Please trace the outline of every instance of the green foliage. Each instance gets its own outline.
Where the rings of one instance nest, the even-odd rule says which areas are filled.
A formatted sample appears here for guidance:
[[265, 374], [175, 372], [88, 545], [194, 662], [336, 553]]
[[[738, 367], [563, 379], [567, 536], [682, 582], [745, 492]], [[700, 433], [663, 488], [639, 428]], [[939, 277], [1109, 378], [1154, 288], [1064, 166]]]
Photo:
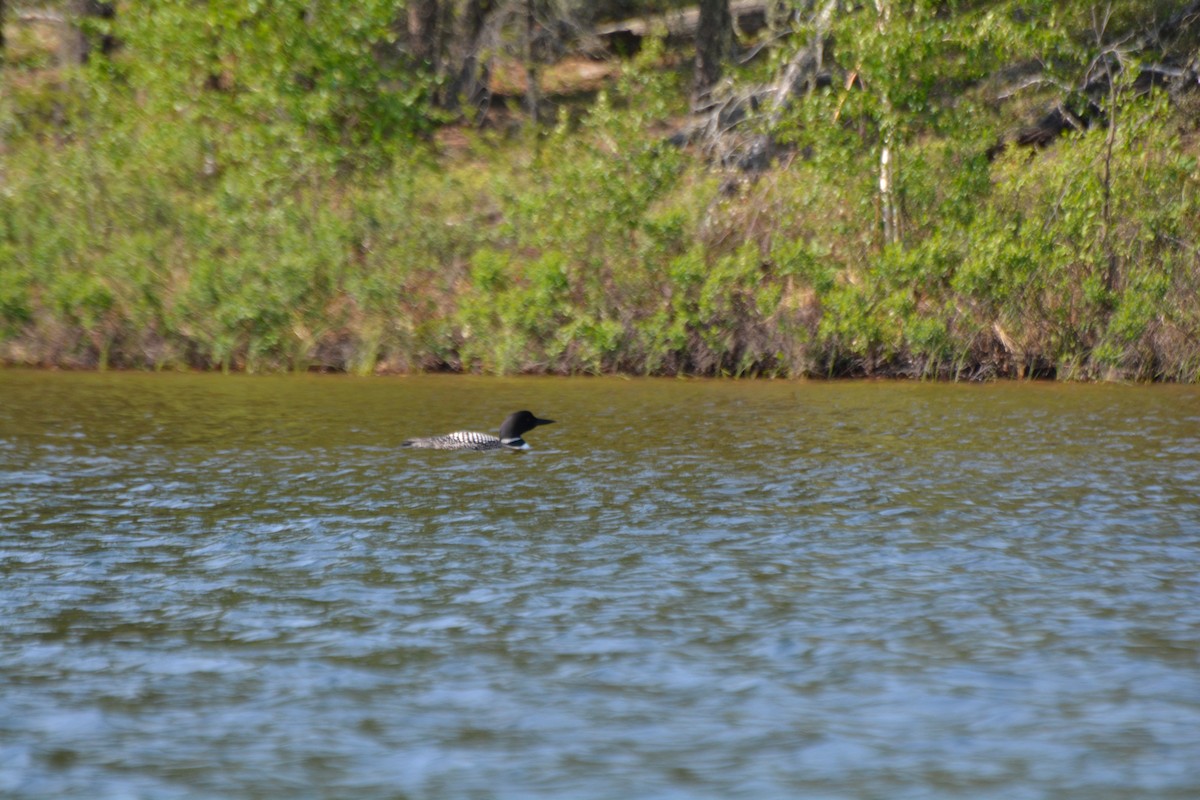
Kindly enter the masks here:
[[140, 5], [137, 13], [118, 14], [118, 35], [128, 50], [128, 80], [151, 114], [177, 118], [186, 125], [196, 125], [221, 163], [265, 162], [282, 169], [295, 168], [316, 153], [336, 164], [359, 163], [376, 166], [397, 144], [428, 126], [427, 79], [416, 73], [404, 71], [377, 57], [377, 49], [394, 44], [395, 3], [379, 1], [313, 3], [302, 0], [284, 0], [268, 4], [218, 0], [201, 4], [178, 0], [154, 0]]
[[[33, 302], [27, 276], [17, 269], [10, 268], [0, 270], [0, 335], [12, 336], [32, 320]], [[0, 248], [0, 263], [8, 265], [16, 262], [10, 247]]]
[[644, 136], [645, 124], [665, 110], [666, 82], [640, 61], [620, 83], [616, 99], [603, 92], [578, 126], [563, 115], [520, 175], [507, 175], [499, 193], [506, 222], [499, 233], [507, 245], [503, 253], [488, 249], [477, 252], [471, 263], [471, 289], [459, 299], [464, 361], [482, 370], [503, 372], [545, 370], [592, 373], [622, 367], [629, 351], [647, 346], [637, 335], [644, 306], [661, 280], [654, 270], [686, 245], [687, 210], [658, 206], [681, 177], [682, 154]]
[[[991, 149], [1011, 121], [993, 101], [993, 76], [1012, 63], [1040, 63], [1063, 85], [1073, 84], [1137, 16], [1119, 2], [1104, 32], [1087, 9], [1047, 0], [896, 4], [883, 16], [875, 3], [840, 7], [825, 56], [835, 79], [780, 113], [771, 134], [782, 147], [779, 163], [760, 176], [734, 175], [707, 163], [703, 150], [668, 146], [665, 122], [686, 111], [685, 86], [660, 43], [652, 43], [584, 108], [563, 104], [556, 125], [513, 134], [456, 129], [454, 156], [435, 153], [428, 134], [444, 120], [427, 105], [431, 78], [394, 56], [395, 3], [274, 4], [156, 0], [116, 19], [122, 49], [81, 68], [53, 69], [26, 55], [0, 78], [0, 359], [30, 363], [161, 368], [405, 370], [750, 375], [904, 375], [953, 378], [1015, 375], [1200, 380], [1200, 228], [1197, 140], [1162, 94], [1137, 95], [1127, 71], [1101, 103], [1104, 124], [1068, 135], [1042, 151]], [[884, 143], [890, 152], [901, 235], [884, 240], [879, 180]]]

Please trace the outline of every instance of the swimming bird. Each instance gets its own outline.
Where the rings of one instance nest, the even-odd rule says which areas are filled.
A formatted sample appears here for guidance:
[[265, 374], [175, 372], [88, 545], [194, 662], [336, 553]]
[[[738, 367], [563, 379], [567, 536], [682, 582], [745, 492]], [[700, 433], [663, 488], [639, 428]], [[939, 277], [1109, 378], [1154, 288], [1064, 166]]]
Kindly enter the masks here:
[[458, 431], [443, 435], [405, 440], [400, 445], [405, 447], [446, 450], [472, 450], [477, 451], [507, 448], [516, 450], [529, 449], [529, 445], [521, 438], [523, 434], [541, 425], [553, 424], [554, 420], [539, 419], [526, 409], [509, 415], [500, 426], [499, 437], [472, 431]]

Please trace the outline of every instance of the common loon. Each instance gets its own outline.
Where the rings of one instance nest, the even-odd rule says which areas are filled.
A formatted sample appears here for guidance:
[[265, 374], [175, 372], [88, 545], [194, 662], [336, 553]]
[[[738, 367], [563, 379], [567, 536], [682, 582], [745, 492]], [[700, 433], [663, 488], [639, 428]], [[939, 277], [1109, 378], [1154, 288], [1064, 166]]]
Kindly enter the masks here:
[[520, 437], [525, 433], [540, 425], [552, 424], [554, 420], [536, 418], [531, 412], [523, 410], [509, 415], [500, 426], [499, 437], [473, 431], [459, 431], [439, 436], [410, 439], [402, 442], [400, 446], [407, 447], [446, 450], [470, 450], [477, 451], [507, 448], [512, 449], [529, 449], [529, 445]]

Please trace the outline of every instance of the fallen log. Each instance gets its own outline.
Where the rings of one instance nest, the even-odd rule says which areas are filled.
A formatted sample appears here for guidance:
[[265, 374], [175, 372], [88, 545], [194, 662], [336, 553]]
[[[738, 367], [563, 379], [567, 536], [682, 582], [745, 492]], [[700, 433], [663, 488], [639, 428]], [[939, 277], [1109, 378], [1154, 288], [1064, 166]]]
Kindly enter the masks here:
[[[655, 15], [624, 20], [597, 27], [595, 34], [609, 50], [621, 55], [634, 55], [646, 38], [657, 36], [662, 37], [669, 43], [688, 41], [695, 38], [699, 24], [699, 10], [695, 6]], [[729, 4], [736, 30], [745, 35], [751, 35], [767, 27], [770, 8], [774, 3], [769, 0], [735, 0]]]

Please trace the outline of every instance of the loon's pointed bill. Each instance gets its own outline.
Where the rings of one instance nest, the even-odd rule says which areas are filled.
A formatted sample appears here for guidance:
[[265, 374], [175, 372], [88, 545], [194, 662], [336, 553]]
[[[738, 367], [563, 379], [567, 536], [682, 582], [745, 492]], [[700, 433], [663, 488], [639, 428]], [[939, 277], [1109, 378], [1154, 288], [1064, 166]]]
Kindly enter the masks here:
[[509, 415], [500, 426], [499, 437], [472, 431], [458, 431], [439, 436], [410, 439], [400, 443], [405, 447], [446, 450], [470, 450], [474, 451], [504, 449], [529, 449], [529, 445], [521, 438], [523, 434], [541, 425], [554, 424], [554, 420], [538, 418], [526, 409]]

